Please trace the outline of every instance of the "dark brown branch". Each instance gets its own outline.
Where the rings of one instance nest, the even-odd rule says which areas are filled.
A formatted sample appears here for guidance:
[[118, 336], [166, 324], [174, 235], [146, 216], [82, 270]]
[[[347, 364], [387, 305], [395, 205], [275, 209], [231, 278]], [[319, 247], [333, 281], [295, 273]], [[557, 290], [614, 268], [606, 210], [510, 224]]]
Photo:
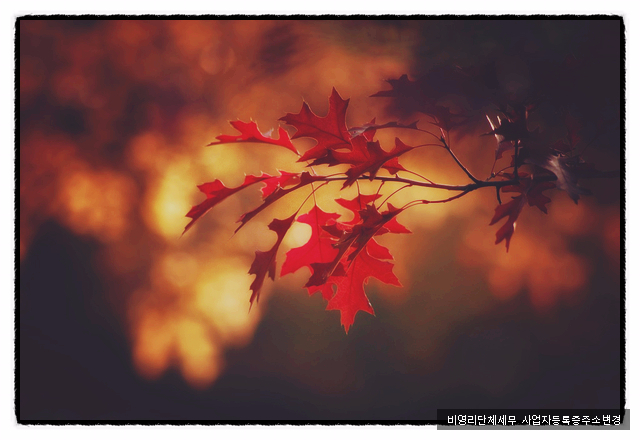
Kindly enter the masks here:
[[447, 143], [443, 135], [440, 140], [443, 144], [444, 148], [447, 150], [458, 165], [467, 175], [474, 183], [478, 183], [481, 181], [474, 176], [473, 176], [471, 172], [464, 166], [451, 149], [449, 145]]
[[[465, 185], [453, 185], [425, 182], [399, 177], [385, 177], [377, 176], [373, 177], [367, 176], [361, 176], [356, 180], [372, 180], [388, 182], [402, 183], [421, 187], [439, 189], [454, 191], [462, 191], [467, 192], [486, 187], [500, 188], [506, 186], [519, 184], [519, 179], [512, 179], [500, 181], [479, 181]], [[607, 171], [603, 172], [591, 172], [579, 177], [582, 179], [619, 177], [619, 171]], [[536, 175], [531, 179], [535, 182], [549, 182], [556, 181], [557, 177], [552, 174]], [[326, 181], [343, 181], [349, 178], [346, 176], [333, 176], [319, 180]]]

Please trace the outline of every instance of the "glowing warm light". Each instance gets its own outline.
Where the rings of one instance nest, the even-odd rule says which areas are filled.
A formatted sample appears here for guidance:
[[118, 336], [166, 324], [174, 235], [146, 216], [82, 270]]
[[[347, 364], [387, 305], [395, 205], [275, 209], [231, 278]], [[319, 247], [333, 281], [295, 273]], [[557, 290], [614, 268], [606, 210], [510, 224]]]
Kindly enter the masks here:
[[133, 355], [134, 363], [138, 371], [145, 377], [149, 379], [155, 379], [159, 377], [169, 365], [171, 360], [172, 349], [175, 339], [170, 321], [166, 320], [160, 313], [153, 311], [149, 311], [138, 317], [136, 322], [135, 339], [133, 343]]
[[180, 358], [180, 368], [186, 379], [191, 385], [200, 388], [206, 387], [216, 378], [220, 371], [217, 348], [215, 344], [211, 341], [211, 337], [204, 324], [189, 318], [184, 318], [177, 323], [176, 336]]
[[[229, 344], [242, 345], [248, 341], [259, 319], [259, 306], [249, 314], [249, 302], [251, 277], [247, 274], [245, 261], [232, 261], [216, 260], [209, 266], [216, 269], [203, 272], [196, 286], [196, 295], [194, 299], [194, 304], [207, 318], [222, 340]], [[262, 299], [269, 294], [268, 286], [262, 294]]]
[[91, 233], [98, 235], [101, 239], [110, 241], [120, 238], [127, 226], [132, 195], [135, 187], [129, 178], [110, 171], [101, 171], [95, 172], [82, 167], [61, 176], [61, 187], [58, 200], [65, 210], [63, 215], [70, 226], [77, 232], [82, 234]]
[[156, 272], [158, 277], [162, 277], [168, 283], [172, 286], [178, 289], [189, 287], [193, 280], [197, 275], [199, 270], [198, 263], [195, 256], [185, 252], [179, 252], [177, 253], [165, 253], [159, 260], [159, 271]]
[[311, 234], [311, 227], [305, 224], [295, 222], [291, 227], [284, 240], [283, 239], [283, 244], [289, 248], [294, 248], [302, 246], [308, 241]]
[[178, 237], [177, 231], [181, 231], [185, 225], [185, 214], [191, 207], [189, 200], [181, 196], [189, 191], [192, 186], [190, 183], [191, 169], [188, 161], [184, 160], [168, 165], [161, 180], [155, 183], [149, 191], [147, 201], [149, 208], [144, 211], [146, 223], [159, 234], [165, 237]]
[[[275, 284], [267, 279], [259, 303], [249, 312], [250, 285], [254, 277], [247, 273], [255, 251], [269, 249], [276, 235], [266, 227], [272, 218], [284, 218], [296, 212], [310, 193], [305, 190], [288, 195], [256, 217], [234, 236], [239, 216], [260, 204], [259, 184], [219, 204], [181, 239], [190, 207], [206, 198], [195, 185], [220, 179], [229, 187], [240, 184], [245, 175], [308, 169], [287, 150], [262, 145], [234, 144], [205, 147], [219, 135], [233, 133], [228, 120], [256, 120], [262, 130], [277, 129], [280, 116], [299, 111], [303, 98], [320, 115], [326, 114], [328, 94], [334, 86], [345, 99], [350, 98], [348, 125], [365, 124], [375, 116], [384, 124], [386, 101], [366, 97], [388, 86], [382, 81], [411, 71], [413, 48], [404, 42], [422, 37], [410, 31], [384, 30], [403, 43], [394, 48], [361, 50], [327, 39], [322, 30], [305, 22], [250, 21], [106, 21], [80, 39], [43, 21], [30, 21], [28, 30], [39, 39], [54, 41], [57, 63], [48, 73], [46, 62], [34, 56], [20, 57], [20, 105], [45, 97], [70, 114], [61, 129], [46, 118], [20, 135], [20, 258], [24, 257], [41, 224], [52, 218], [77, 234], [97, 239], [103, 245], [98, 254], [101, 274], [116, 286], [109, 293], [127, 312], [134, 365], [141, 376], [155, 380], [170, 368], [178, 369], [190, 385], [200, 388], [210, 385], [223, 371], [225, 349], [250, 343]], [[479, 269], [493, 295], [505, 301], [526, 290], [534, 307], [544, 310], [562, 299], [574, 298], [589, 280], [589, 263], [567, 241], [596, 232], [610, 260], [620, 255], [620, 217], [618, 211], [600, 212], [594, 202], [582, 201], [577, 206], [563, 193], [554, 198], [543, 228], [536, 224], [542, 213], [523, 212], [509, 253], [494, 244], [496, 226], [488, 227], [496, 202], [493, 191], [477, 191], [451, 203], [418, 206], [402, 213], [398, 220], [417, 233], [411, 236], [379, 237], [397, 258], [395, 271], [406, 288], [400, 289], [373, 281], [370, 285], [399, 304], [412, 292], [412, 283], [421, 281], [424, 259], [439, 251], [431, 238], [458, 222], [463, 235], [448, 242], [461, 265]], [[442, 148], [425, 147], [408, 153], [400, 162], [437, 182], [456, 183], [468, 181]], [[492, 165], [494, 138], [455, 138], [451, 146], [478, 176], [486, 176]], [[340, 182], [319, 189], [298, 213], [307, 212], [315, 202], [324, 210], [352, 216], [334, 201]], [[416, 199], [439, 200], [453, 195], [445, 191], [414, 187], [401, 190], [388, 201], [397, 207]], [[284, 239], [278, 258], [279, 265], [288, 249], [304, 245], [311, 232], [309, 226], [295, 223]], [[264, 52], [271, 42], [264, 34], [272, 31], [295, 35], [299, 50], [287, 51], [276, 45], [272, 61]], [[409, 145], [425, 143], [424, 133], [380, 130], [377, 136], [388, 151], [396, 135]], [[309, 272], [305, 269], [275, 282], [307, 300], [300, 283]], [[411, 352], [424, 356], [437, 348], [433, 337]], [[345, 372], [344, 383], [320, 383], [328, 389], [342, 390], [353, 379]], [[362, 192], [375, 193], [379, 183], [359, 182]], [[354, 185], [338, 197], [354, 198], [359, 188]], [[309, 139], [294, 140], [302, 152], [311, 145]], [[401, 186], [384, 184], [384, 197]], [[430, 127], [423, 119], [420, 128]]]

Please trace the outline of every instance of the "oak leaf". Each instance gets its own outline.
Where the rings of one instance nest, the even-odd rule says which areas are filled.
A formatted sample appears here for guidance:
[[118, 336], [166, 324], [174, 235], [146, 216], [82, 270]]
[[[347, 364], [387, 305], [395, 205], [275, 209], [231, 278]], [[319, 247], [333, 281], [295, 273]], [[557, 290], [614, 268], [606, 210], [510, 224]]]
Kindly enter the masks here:
[[300, 179], [301, 173], [292, 173], [284, 171], [279, 171], [280, 176], [274, 176], [264, 181], [264, 185], [261, 189], [263, 199], [269, 196], [279, 188], [284, 188], [288, 186], [293, 185], [300, 183]]
[[309, 225], [311, 228], [311, 235], [308, 241], [302, 246], [289, 250], [286, 255], [285, 261], [281, 270], [281, 276], [293, 273], [303, 267], [308, 267], [313, 273], [312, 263], [323, 263], [332, 261], [335, 257], [338, 251], [333, 246], [334, 241], [332, 236], [322, 228], [333, 223], [341, 216], [335, 213], [327, 213], [317, 206], [314, 206], [309, 212], [298, 217], [297, 222]]
[[259, 300], [259, 296], [264, 280], [267, 275], [273, 280], [275, 279], [276, 267], [276, 258], [277, 252], [283, 240], [286, 233], [290, 228], [295, 218], [296, 214], [284, 219], [274, 219], [267, 227], [277, 233], [277, 241], [270, 250], [265, 252], [261, 251], [256, 251], [254, 260], [249, 270], [249, 274], [255, 274], [256, 276], [250, 287], [252, 294], [250, 298], [251, 305]]
[[[347, 332], [353, 323], [356, 313], [361, 310], [373, 314], [373, 310], [364, 291], [364, 285], [371, 276], [389, 284], [400, 286], [398, 279], [392, 272], [393, 264], [385, 260], [394, 260], [388, 249], [375, 241], [374, 236], [389, 232], [402, 233], [411, 232], [397, 222], [396, 217], [402, 210], [389, 205], [389, 210], [380, 213], [373, 203], [380, 195], [361, 195], [351, 200], [337, 199], [338, 203], [353, 212], [355, 218], [345, 222], [336, 222], [336, 217], [325, 213], [318, 223], [325, 223], [312, 238], [323, 237], [322, 245], [326, 251], [322, 260], [312, 262], [313, 258], [307, 260], [308, 253], [302, 254], [302, 250], [316, 249], [315, 246], [306, 245], [287, 257], [304, 259], [304, 265], [309, 266], [312, 274], [305, 286], [311, 294], [320, 290], [323, 297], [328, 300], [327, 310], [341, 310], [341, 321]], [[293, 268], [299, 268], [300, 264], [292, 263]]]
[[354, 143], [353, 151], [348, 153], [341, 153], [337, 152], [333, 153], [336, 158], [344, 163], [350, 163], [354, 164], [346, 171], [347, 177], [343, 185], [343, 188], [350, 186], [363, 174], [368, 173], [369, 179], [373, 180], [380, 168], [390, 169], [392, 174], [396, 173], [400, 170], [404, 169], [397, 161], [398, 157], [414, 148], [403, 143], [400, 139], [396, 138], [394, 150], [388, 152], [384, 151], [380, 146], [379, 142]]
[[273, 176], [263, 173], [261, 176], [247, 175], [242, 185], [234, 188], [228, 188], [218, 179], [212, 182], [205, 183], [197, 187], [208, 197], [201, 203], [192, 207], [186, 215], [192, 219], [186, 226], [183, 232], [183, 236], [198, 219], [216, 205], [231, 195], [255, 183], [267, 180]]
[[393, 272], [393, 264], [373, 257], [369, 254], [370, 244], [359, 253], [356, 258], [350, 263], [343, 276], [332, 276], [327, 282], [336, 286], [336, 292], [327, 304], [327, 310], [339, 310], [341, 315], [341, 323], [347, 333], [355, 318], [357, 311], [364, 311], [373, 315], [374, 311], [364, 291], [364, 285], [368, 282], [369, 278], [373, 277], [387, 284], [401, 287], [402, 285]]
[[218, 142], [213, 142], [207, 145], [208, 146], [230, 143], [250, 142], [255, 143], [263, 143], [281, 146], [299, 155], [298, 151], [292, 143], [287, 132], [280, 126], [278, 132], [280, 137], [277, 139], [270, 138], [270, 132], [265, 136], [258, 128], [256, 122], [252, 121], [247, 123], [237, 120], [229, 123], [242, 134], [238, 135], [223, 135], [217, 136]]
[[305, 153], [302, 156], [298, 161], [300, 162], [318, 158], [326, 155], [327, 151], [343, 148], [351, 149], [350, 135], [346, 125], [346, 110], [350, 99], [343, 100], [334, 87], [332, 93], [329, 99], [329, 111], [325, 117], [319, 117], [313, 113], [306, 102], [304, 102], [300, 111], [298, 114], [289, 113], [284, 116], [280, 120], [296, 128], [296, 133], [291, 137], [294, 139], [305, 137], [309, 137], [316, 140], [317, 144]]
[[[527, 202], [531, 206], [535, 206], [546, 214], [547, 213], [546, 204], [550, 202], [550, 198], [543, 194], [544, 190], [555, 188], [555, 184], [551, 182], [536, 182], [525, 173], [519, 173], [519, 181], [518, 185], [509, 185], [501, 188], [502, 192], [507, 193], [516, 192], [520, 194], [507, 203], [501, 204], [496, 207], [494, 215], [490, 223], [491, 226], [503, 218], [508, 217], [506, 223], [496, 232], [496, 240], [495, 244], [498, 244], [505, 239], [507, 252], [508, 252], [511, 238], [515, 230], [517, 220], [523, 208]], [[504, 173], [503, 177], [510, 179], [514, 178], [513, 174]]]
[[324, 179], [322, 176], [313, 176], [307, 172], [302, 172], [300, 175], [298, 184], [289, 188], [284, 189], [280, 186], [278, 186], [263, 199], [263, 203], [256, 208], [242, 215], [238, 221], [240, 224], [235, 231], [236, 233], [250, 220], [266, 208], [284, 196], [296, 190], [313, 182]]

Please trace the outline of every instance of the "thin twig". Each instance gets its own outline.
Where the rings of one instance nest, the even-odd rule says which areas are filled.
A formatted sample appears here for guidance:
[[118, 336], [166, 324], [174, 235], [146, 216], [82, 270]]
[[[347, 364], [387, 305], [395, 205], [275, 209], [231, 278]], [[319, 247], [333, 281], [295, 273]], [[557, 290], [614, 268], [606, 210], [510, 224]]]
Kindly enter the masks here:
[[452, 150], [449, 145], [448, 145], [443, 132], [443, 134], [440, 140], [443, 144], [444, 148], [447, 150], [458, 165], [467, 175], [474, 183], [477, 183], [481, 181], [474, 176], [473, 176], [471, 172], [463, 165], [457, 157]]
[[413, 171], [407, 170], [401, 170], [403, 171], [414, 175], [423, 179], [428, 182], [433, 184], [434, 182], [418, 173]]
[[393, 192], [388, 196], [380, 203], [379, 207], [382, 207], [387, 200], [400, 191], [411, 186], [410, 184], [406, 184]]
[[444, 203], [460, 198], [472, 191], [473, 190], [467, 190], [469, 191], [464, 191], [454, 196], [450, 197], [446, 199], [432, 201], [430, 200], [415, 200], [406, 204], [406, 205], [401, 208], [402, 210], [407, 209], [411, 207], [423, 204], [427, 204]]

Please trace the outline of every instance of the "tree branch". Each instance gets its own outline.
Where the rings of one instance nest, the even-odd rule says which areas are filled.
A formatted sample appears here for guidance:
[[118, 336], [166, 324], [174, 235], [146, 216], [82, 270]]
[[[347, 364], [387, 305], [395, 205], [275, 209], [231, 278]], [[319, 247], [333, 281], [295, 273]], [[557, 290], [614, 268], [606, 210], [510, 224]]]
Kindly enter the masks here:
[[481, 181], [474, 176], [473, 176], [471, 172], [464, 166], [453, 152], [450, 147], [447, 143], [445, 139], [444, 134], [440, 139], [443, 144], [444, 148], [449, 152], [452, 157], [459, 166], [467, 175], [474, 183], [478, 183]]

